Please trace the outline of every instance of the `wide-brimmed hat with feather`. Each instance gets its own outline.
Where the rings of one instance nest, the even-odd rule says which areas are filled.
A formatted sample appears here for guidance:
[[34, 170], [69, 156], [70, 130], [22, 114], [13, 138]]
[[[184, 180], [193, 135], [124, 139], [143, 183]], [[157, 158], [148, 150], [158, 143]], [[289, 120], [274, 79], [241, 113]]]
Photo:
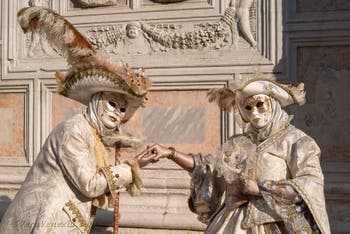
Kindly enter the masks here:
[[124, 121], [128, 120], [136, 110], [140, 106], [144, 103], [149, 88], [151, 84], [149, 79], [144, 74], [144, 70], [140, 69], [136, 72], [131, 69], [127, 64], [121, 61], [113, 62], [110, 59], [105, 53], [95, 50], [83, 35], [79, 33], [77, 29], [61, 16], [50, 9], [41, 7], [28, 7], [20, 10], [17, 15], [18, 21], [24, 32], [29, 32], [38, 33], [46, 38], [50, 45], [61, 55], [67, 58], [67, 62], [71, 66], [66, 75], [58, 71], [56, 73], [56, 77], [58, 84], [58, 93], [87, 105], [91, 97], [94, 93], [106, 91], [125, 94], [125, 98], [128, 104]]
[[[276, 99], [280, 104], [283, 107], [296, 103], [302, 106], [306, 102], [305, 98], [304, 83], [290, 84], [282, 84], [270, 79], [260, 78], [256, 78], [247, 81], [243, 84], [235, 88], [221, 88], [211, 89], [208, 93], [208, 98], [209, 102], [216, 102], [222, 110], [229, 111], [236, 108], [241, 112], [244, 107], [243, 104], [246, 99], [250, 97], [255, 95], [262, 94], [267, 95]], [[243, 120], [247, 122], [248, 120], [242, 116]]]

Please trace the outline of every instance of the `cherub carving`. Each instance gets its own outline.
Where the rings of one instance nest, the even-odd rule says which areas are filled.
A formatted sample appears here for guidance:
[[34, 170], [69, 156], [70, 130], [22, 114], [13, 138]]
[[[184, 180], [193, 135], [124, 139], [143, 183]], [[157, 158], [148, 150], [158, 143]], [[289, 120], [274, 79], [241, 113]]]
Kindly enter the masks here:
[[254, 0], [231, 0], [230, 6], [226, 9], [224, 14], [219, 21], [198, 23], [192, 26], [193, 28], [191, 31], [182, 29], [181, 26], [176, 26], [172, 24], [151, 24], [143, 22], [132, 22], [126, 25], [125, 30], [119, 26], [111, 26], [89, 30], [89, 39], [92, 44], [98, 48], [102, 48], [113, 53], [120, 54], [142, 54], [159, 51], [164, 52], [171, 50], [184, 50], [188, 49], [203, 50], [211, 49], [216, 50], [226, 47], [237, 47], [239, 39], [239, 32], [244, 39], [248, 42], [251, 47], [256, 47], [256, 42], [251, 30], [250, 19], [250, 9]]

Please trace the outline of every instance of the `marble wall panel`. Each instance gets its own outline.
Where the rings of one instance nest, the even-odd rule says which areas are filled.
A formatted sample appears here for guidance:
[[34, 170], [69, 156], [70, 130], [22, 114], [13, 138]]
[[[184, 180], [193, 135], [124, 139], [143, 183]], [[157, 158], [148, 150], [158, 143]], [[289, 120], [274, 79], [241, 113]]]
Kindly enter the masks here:
[[321, 147], [322, 151], [322, 160], [330, 162], [350, 162], [350, 140], [349, 136], [350, 128], [350, 108], [349, 104], [350, 70], [350, 65], [348, 62], [350, 58], [350, 46], [331, 46], [327, 47], [300, 47], [298, 50], [298, 80], [305, 83], [307, 104], [300, 108], [296, 113], [295, 121], [297, 126], [313, 137]]
[[52, 96], [52, 129], [60, 123], [75, 115], [76, 114], [81, 113], [85, 106], [76, 101], [73, 100], [65, 97], [61, 95], [54, 93]]
[[300, 12], [324, 12], [339, 11], [343, 11], [350, 10], [350, 1], [346, 0], [298, 0], [296, 1], [297, 7], [297, 11]]
[[221, 133], [221, 114], [217, 106], [208, 103], [206, 96], [207, 90], [201, 91], [154, 91], [149, 94], [149, 100], [145, 108], [140, 109], [130, 121], [126, 125], [126, 130], [145, 139], [148, 144], [156, 142], [167, 145], [172, 145], [185, 152], [199, 152], [208, 153], [214, 150], [220, 145]]
[[1, 117], [0, 126], [0, 157], [25, 157], [25, 140], [24, 138], [25, 134], [25, 130], [24, 126], [25, 122], [25, 94], [18, 93], [14, 94], [10, 93], [0, 93], [0, 119]]
[[[149, 99], [145, 108], [140, 108], [124, 127], [126, 131], [137, 137], [144, 139], [146, 144], [158, 143], [168, 145], [172, 145], [184, 152], [197, 152], [208, 153], [213, 151], [220, 146], [221, 132], [221, 114], [216, 105], [208, 103], [206, 96], [207, 90], [201, 91], [153, 91], [148, 96]], [[55, 93], [52, 94], [52, 129], [63, 121], [82, 111], [86, 106]], [[127, 152], [123, 152], [123, 157], [129, 157], [134, 155], [141, 150], [127, 150]], [[114, 150], [111, 150], [110, 155], [111, 164], [114, 162]]]
[[142, 131], [148, 141], [153, 142], [157, 142], [163, 144], [187, 144], [185, 143], [196, 144], [203, 143], [205, 136], [204, 137], [205, 117], [205, 107], [188, 107], [152, 107], [148, 108], [143, 111], [142, 122], [143, 124]]

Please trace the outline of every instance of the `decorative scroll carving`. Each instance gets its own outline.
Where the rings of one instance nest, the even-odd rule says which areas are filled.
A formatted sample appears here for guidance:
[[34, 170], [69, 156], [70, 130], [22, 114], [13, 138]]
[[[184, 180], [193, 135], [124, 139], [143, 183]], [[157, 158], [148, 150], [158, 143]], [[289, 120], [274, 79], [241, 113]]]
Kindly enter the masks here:
[[[131, 54], [144, 54], [158, 51], [165, 52], [171, 50], [201, 50], [205, 49], [210, 50], [217, 50], [226, 47], [237, 47], [240, 35], [253, 47], [257, 46], [251, 28], [251, 22], [256, 20], [256, 13], [249, 12], [253, 9], [256, 11], [255, 4], [252, 4], [255, 0], [242, 0], [238, 1], [232, 0], [231, 3], [220, 20], [215, 22], [207, 22], [195, 24], [190, 26], [186, 25], [164, 24], [149, 24], [142, 22], [132, 22], [126, 25], [126, 27], [113, 25], [108, 27], [99, 28], [95, 28], [88, 31], [88, 38], [92, 44], [98, 48], [102, 48], [110, 52], [120, 54], [130, 53]], [[255, 18], [250, 17], [251, 15]]]

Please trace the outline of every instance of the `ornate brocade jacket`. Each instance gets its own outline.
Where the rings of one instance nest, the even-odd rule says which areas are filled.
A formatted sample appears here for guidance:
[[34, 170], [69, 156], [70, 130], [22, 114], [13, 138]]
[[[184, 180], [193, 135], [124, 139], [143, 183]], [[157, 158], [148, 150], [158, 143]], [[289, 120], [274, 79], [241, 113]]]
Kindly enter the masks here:
[[[330, 234], [330, 229], [325, 206], [323, 174], [320, 165], [320, 150], [315, 141], [300, 130], [291, 125], [289, 125], [258, 145], [253, 144], [248, 135], [240, 135], [231, 137], [217, 152], [204, 156], [199, 154], [194, 156], [195, 162], [195, 167], [192, 173], [190, 205], [191, 210], [199, 215], [199, 219], [209, 224], [207, 233], [217, 232], [224, 233], [252, 233], [242, 231], [244, 230], [258, 230], [257, 226], [277, 222], [296, 222], [292, 211], [285, 210], [273, 207], [274, 201], [268, 200], [269, 195], [274, 194], [273, 189], [262, 196], [243, 196], [240, 190], [239, 175], [242, 173], [249, 177], [257, 180], [260, 185], [268, 182], [279, 183], [281, 182], [290, 186], [298, 193], [312, 215], [313, 219], [321, 233]], [[228, 221], [222, 221], [234, 209], [242, 210], [242, 217], [237, 224], [233, 225]], [[236, 232], [232, 227], [238, 225], [243, 230]], [[296, 231], [290, 233], [310, 233]], [[253, 233], [269, 233], [265, 232], [253, 231]], [[226, 225], [228, 227], [215, 227], [215, 225], [220, 226]], [[295, 208], [294, 204], [290, 207]]]
[[79, 114], [60, 124], [51, 132], [29, 172], [23, 184], [5, 213], [0, 225], [0, 233], [5, 234], [22, 233], [88, 233], [92, 225], [96, 208], [93, 204], [105, 205], [105, 200], [106, 194], [116, 194], [118, 188], [129, 184], [134, 180], [130, 166], [124, 163], [117, 166], [107, 166], [98, 170], [96, 164], [96, 160], [94, 147], [97, 140], [89, 124], [82, 114]]

